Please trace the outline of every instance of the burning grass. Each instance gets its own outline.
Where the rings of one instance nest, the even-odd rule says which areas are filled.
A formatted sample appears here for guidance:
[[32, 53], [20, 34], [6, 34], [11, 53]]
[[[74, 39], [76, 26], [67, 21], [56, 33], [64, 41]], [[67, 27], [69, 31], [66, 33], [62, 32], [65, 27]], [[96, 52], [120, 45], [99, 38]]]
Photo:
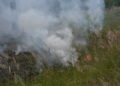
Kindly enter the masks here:
[[[32, 75], [32, 71], [34, 71], [34, 65], [35, 63], [32, 58], [30, 54], [22, 54], [16, 57], [15, 58], [18, 63], [21, 63], [19, 64], [18, 64], [21, 70], [24, 70], [22, 71], [13, 71], [14, 75], [16, 75], [14, 79], [15, 80], [10, 80], [6, 83], [7, 82], [1, 82], [0, 86], [119, 86], [120, 84], [120, 29], [120, 23], [119, 18], [120, 20], [119, 13], [120, 15], [119, 9], [112, 9], [112, 11], [108, 11], [105, 23], [105, 28], [97, 37], [95, 34], [91, 34], [90, 37], [89, 44], [87, 47], [87, 52], [86, 54], [86, 50], [80, 50], [78, 46], [77, 49], [77, 50], [79, 54], [79, 58], [80, 60], [76, 63], [75, 67], [63, 68], [62, 68], [58, 66], [50, 68], [46, 67], [43, 71], [39, 76], [30, 76]], [[28, 74], [28, 75], [30, 77], [24, 78], [24, 82], [19, 76]], [[15, 64], [15, 63], [12, 59], [13, 64]], [[27, 57], [31, 57], [31, 58], [29, 58]], [[16, 63], [15, 67], [17, 65]]]

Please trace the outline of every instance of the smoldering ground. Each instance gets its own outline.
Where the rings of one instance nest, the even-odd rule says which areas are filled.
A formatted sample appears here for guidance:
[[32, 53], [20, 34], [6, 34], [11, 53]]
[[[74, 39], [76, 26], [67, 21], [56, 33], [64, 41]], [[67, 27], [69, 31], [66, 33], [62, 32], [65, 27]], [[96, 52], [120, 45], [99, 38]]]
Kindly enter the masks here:
[[54, 65], [55, 64], [61, 64], [67, 66], [70, 64], [74, 64], [77, 60], [77, 54], [76, 50], [72, 45], [86, 46], [87, 44], [87, 33], [88, 31], [93, 32], [98, 32], [102, 30], [104, 15], [104, 1], [102, 0], [0, 0], [0, 52], [2, 53], [6, 50], [8, 49], [13, 50], [18, 54], [24, 52], [28, 52], [35, 53], [35, 57], [37, 64], [38, 67], [41, 67], [41, 65], [46, 64], [50, 66]]

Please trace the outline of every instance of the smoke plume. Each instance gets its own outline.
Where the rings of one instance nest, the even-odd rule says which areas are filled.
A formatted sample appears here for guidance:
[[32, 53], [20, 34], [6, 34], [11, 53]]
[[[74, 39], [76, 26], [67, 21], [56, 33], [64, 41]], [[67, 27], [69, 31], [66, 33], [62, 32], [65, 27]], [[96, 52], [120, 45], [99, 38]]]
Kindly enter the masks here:
[[87, 40], [86, 42], [87, 37], [87, 33], [88, 31], [93, 32], [98, 32], [103, 29], [102, 28], [104, 16], [104, 1], [102, 0], [0, 0], [0, 53], [2, 53], [6, 50], [9, 49], [13, 50], [18, 54], [23, 52], [27, 52], [36, 53], [35, 57], [38, 64], [40, 66], [44, 64], [52, 66], [52, 65], [57, 64], [61, 64], [67, 66], [70, 64], [74, 64], [77, 60], [77, 55], [76, 50], [73, 45], [87, 46]]

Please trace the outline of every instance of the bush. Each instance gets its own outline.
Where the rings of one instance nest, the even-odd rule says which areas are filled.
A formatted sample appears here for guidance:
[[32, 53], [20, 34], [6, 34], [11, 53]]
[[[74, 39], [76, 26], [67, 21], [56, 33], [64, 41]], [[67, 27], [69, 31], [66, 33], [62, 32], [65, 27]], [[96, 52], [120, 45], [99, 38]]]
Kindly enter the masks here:
[[116, 6], [120, 6], [120, 0], [105, 0], [106, 7], [109, 8]]

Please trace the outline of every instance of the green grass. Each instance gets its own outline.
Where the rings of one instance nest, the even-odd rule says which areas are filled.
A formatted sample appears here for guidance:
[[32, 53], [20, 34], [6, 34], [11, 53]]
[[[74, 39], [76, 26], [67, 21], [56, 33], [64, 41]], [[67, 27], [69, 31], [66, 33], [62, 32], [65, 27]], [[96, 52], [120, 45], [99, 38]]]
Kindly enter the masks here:
[[[8, 81], [7, 83], [5, 82], [1, 82], [0, 86], [120, 86], [120, 29], [120, 9], [112, 9], [112, 11], [107, 10], [104, 29], [100, 34], [99, 36], [94, 35], [94, 34], [90, 36], [90, 39], [88, 47], [88, 52], [92, 57], [93, 58], [92, 61], [88, 62], [84, 61], [84, 55], [81, 56], [79, 61], [76, 63], [75, 67], [63, 68], [59, 67], [51, 68], [44, 68], [44, 71], [40, 74], [37, 76], [23, 80], [22, 79], [18, 77], [14, 80]], [[81, 55], [83, 51], [79, 51], [79, 47], [78, 49], [78, 53]]]
[[120, 6], [119, 8], [115, 8], [107, 9], [106, 12], [105, 17], [106, 15], [105, 20], [105, 29], [120, 29]]

